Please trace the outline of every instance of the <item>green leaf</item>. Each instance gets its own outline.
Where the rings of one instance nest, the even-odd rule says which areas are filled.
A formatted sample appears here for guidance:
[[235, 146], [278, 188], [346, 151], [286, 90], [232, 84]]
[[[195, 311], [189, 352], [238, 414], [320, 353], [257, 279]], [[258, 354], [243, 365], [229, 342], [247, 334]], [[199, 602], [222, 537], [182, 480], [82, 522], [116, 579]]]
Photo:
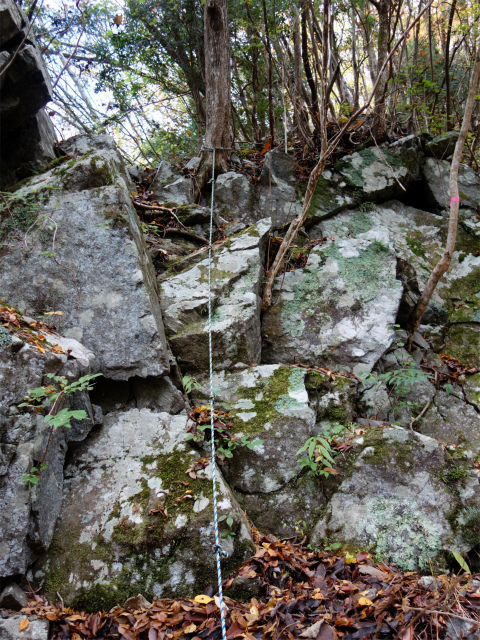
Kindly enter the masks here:
[[452, 553], [460, 566], [466, 573], [470, 575], [472, 573], [471, 572], [467, 564], [461, 555], [457, 552], [452, 550]]

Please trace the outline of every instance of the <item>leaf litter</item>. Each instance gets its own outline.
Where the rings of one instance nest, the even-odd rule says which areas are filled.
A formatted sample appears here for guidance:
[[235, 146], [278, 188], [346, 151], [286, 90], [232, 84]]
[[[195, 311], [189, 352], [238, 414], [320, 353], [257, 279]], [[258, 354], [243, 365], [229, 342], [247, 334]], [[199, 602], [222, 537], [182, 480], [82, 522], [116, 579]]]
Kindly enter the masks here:
[[[375, 563], [367, 552], [339, 554], [311, 549], [295, 539], [282, 541], [252, 529], [257, 553], [223, 582], [226, 608], [227, 640], [242, 638], [246, 640], [292, 640], [296, 638], [323, 640], [389, 639], [394, 640], [436, 639], [443, 636], [448, 619], [464, 620], [480, 630], [480, 575], [441, 575], [430, 581], [423, 579], [417, 572], [402, 572], [393, 563]], [[52, 625], [50, 637], [54, 640], [75, 640], [113, 638], [129, 640], [221, 640], [220, 603], [211, 586], [192, 599], [158, 599], [151, 605], [140, 596], [108, 611], [95, 613], [76, 612], [60, 603], [54, 605], [38, 594], [22, 611], [24, 615], [48, 619]], [[238, 577], [262, 584], [260, 592], [247, 603], [234, 600], [227, 595]]]

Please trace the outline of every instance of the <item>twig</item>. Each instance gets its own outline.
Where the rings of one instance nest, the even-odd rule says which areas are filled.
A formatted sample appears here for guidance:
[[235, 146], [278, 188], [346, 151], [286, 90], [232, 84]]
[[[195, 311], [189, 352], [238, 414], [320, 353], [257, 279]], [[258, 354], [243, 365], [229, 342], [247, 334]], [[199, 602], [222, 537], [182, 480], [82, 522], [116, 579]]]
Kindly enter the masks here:
[[203, 244], [208, 244], [208, 240], [201, 236], [196, 235], [182, 229], [168, 228], [164, 230], [164, 235], [179, 235], [186, 238], [198, 243]]
[[410, 421], [410, 428], [413, 432], [413, 424], [417, 421], [422, 418], [425, 413], [430, 405], [432, 398], [430, 398], [418, 416]]
[[133, 200], [134, 205], [142, 209], [147, 210], [155, 210], [162, 211], [170, 213], [181, 226], [186, 230], [186, 227], [180, 220], [172, 208], [157, 205], [157, 206], [150, 205], [146, 205]]
[[415, 611], [420, 611], [423, 613], [435, 614], [440, 615], [447, 615], [455, 618], [460, 620], [468, 622], [480, 628], [480, 622], [474, 620], [463, 616], [446, 611], [441, 611], [415, 608], [406, 606], [409, 609]]

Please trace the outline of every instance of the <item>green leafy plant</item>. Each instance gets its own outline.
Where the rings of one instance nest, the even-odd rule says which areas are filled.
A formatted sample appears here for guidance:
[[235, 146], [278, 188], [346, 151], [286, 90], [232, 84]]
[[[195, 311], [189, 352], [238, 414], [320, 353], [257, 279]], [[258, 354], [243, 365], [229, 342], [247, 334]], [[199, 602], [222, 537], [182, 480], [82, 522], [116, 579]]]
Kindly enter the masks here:
[[324, 436], [319, 435], [309, 438], [297, 452], [297, 456], [303, 453], [307, 455], [299, 460], [302, 468], [307, 468], [316, 475], [326, 477], [332, 474], [339, 474], [331, 465], [335, 464], [333, 458], [338, 454], [331, 448], [331, 443], [340, 432], [344, 431], [344, 427], [340, 425], [326, 425], [330, 433]]
[[[391, 410], [405, 406], [411, 405], [405, 398], [409, 392], [419, 384], [430, 380], [432, 375], [418, 368], [412, 357], [406, 358], [401, 367], [381, 374], [377, 372], [361, 372], [357, 375], [365, 385], [373, 384], [374, 391], [373, 404], [373, 418], [378, 419], [382, 411], [388, 403]], [[377, 396], [379, 391], [385, 384], [389, 390], [387, 396], [381, 404], [377, 404]]]
[[34, 466], [19, 480], [32, 486], [38, 484], [42, 471], [46, 469], [48, 465], [45, 461], [53, 432], [60, 427], [71, 428], [71, 419], [80, 420], [89, 418], [85, 410], [73, 410], [64, 406], [68, 396], [77, 392], [93, 389], [92, 380], [102, 374], [90, 374], [82, 377], [78, 380], [70, 383], [66, 377], [50, 373], [45, 376], [51, 380], [52, 384], [29, 390], [24, 402], [20, 404], [19, 408], [27, 408], [39, 414], [45, 406], [52, 405], [43, 420], [50, 426], [50, 431], [42, 460], [38, 466]]
[[230, 529], [221, 533], [221, 537], [226, 539], [230, 539], [234, 537], [236, 535], [232, 528], [234, 520], [232, 515], [225, 515], [227, 514], [223, 515], [218, 518], [218, 522], [223, 522], [224, 520], [229, 528]]
[[187, 394], [190, 394], [192, 390], [198, 390], [202, 389], [202, 388], [201, 384], [197, 382], [195, 378], [185, 375], [182, 379], [182, 384], [184, 389]]

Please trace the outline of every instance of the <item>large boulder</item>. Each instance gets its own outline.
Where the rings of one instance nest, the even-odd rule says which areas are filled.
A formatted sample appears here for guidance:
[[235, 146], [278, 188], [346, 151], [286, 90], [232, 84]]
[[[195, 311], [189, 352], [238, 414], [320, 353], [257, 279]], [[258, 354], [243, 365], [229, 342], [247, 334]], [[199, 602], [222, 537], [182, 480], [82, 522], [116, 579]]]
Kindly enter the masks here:
[[[326, 366], [332, 369], [354, 372], [370, 370], [392, 342], [391, 326], [395, 320], [403, 290], [401, 282], [396, 279], [396, 261], [391, 236], [385, 227], [372, 225], [367, 215], [360, 213], [355, 216], [349, 234], [314, 247], [310, 253], [305, 267], [281, 274], [276, 279], [273, 291], [275, 304], [264, 314], [262, 328], [264, 338], [263, 361], [269, 363], [281, 362]], [[332, 236], [327, 227], [326, 237]]]
[[[54, 598], [57, 590], [68, 604], [91, 611], [105, 610], [139, 593], [150, 600], [156, 597], [191, 596], [216, 583], [211, 466], [185, 441], [188, 416], [153, 412], [147, 409], [108, 414], [102, 428], [80, 446], [66, 470], [68, 486], [52, 544], [45, 561], [33, 568], [33, 579], [44, 582], [46, 594]], [[243, 562], [253, 549], [247, 522], [235, 499], [217, 469], [218, 515], [231, 516], [233, 537], [222, 539], [222, 547], [230, 554], [223, 567], [226, 572]], [[220, 525], [221, 533], [230, 531], [224, 520]]]
[[471, 454], [462, 450], [450, 451], [435, 439], [397, 427], [369, 428], [365, 435], [356, 439], [349, 472], [333, 495], [323, 516], [316, 526], [313, 541], [317, 542], [326, 537], [340, 541], [355, 549], [367, 550], [376, 556], [397, 564], [404, 570], [430, 570], [431, 561], [439, 570], [448, 566], [446, 557], [451, 550], [463, 553], [473, 548], [480, 540], [478, 517], [480, 506], [480, 489]]
[[112, 139], [107, 136], [79, 137], [69, 140], [63, 148], [71, 157], [43, 174], [32, 178], [12, 194], [0, 212], [0, 239], [7, 240], [10, 248], [0, 262], [0, 276], [3, 294], [19, 308], [34, 316], [49, 310], [62, 312], [62, 333], [81, 342], [95, 353], [101, 370], [108, 378], [126, 379], [136, 375], [143, 377], [162, 375], [170, 370], [155, 277], [143, 238], [139, 221], [130, 199], [130, 185], [121, 159]]
[[0, 117], [1, 143], [0, 172], [0, 187], [3, 188], [14, 183], [18, 180], [41, 170], [55, 157], [54, 146], [56, 138], [53, 126], [42, 109], [52, 98], [52, 89], [47, 70], [27, 19], [19, 7], [11, 0], [0, 0], [0, 70], [8, 66], [1, 78]]
[[[449, 180], [450, 172], [450, 163], [445, 160], [438, 160], [435, 158], [426, 158], [423, 165], [423, 171], [426, 188], [425, 195], [427, 203], [432, 207], [436, 207], [443, 211], [444, 215], [448, 215], [449, 204], [450, 200]], [[474, 208], [478, 210], [480, 201], [480, 179], [471, 167], [464, 165], [460, 165], [458, 176], [458, 187], [461, 206]]]
[[55, 334], [43, 333], [32, 329], [27, 338], [2, 332], [3, 339], [0, 349], [0, 528], [2, 534], [0, 542], [0, 576], [23, 574], [37, 555], [49, 547], [62, 502], [64, 460], [70, 443], [84, 439], [93, 426], [94, 415], [88, 396], [85, 392], [78, 392], [68, 399], [67, 407], [86, 410], [88, 419], [72, 421], [72, 428], [59, 428], [51, 436], [45, 461], [49, 465], [43, 472], [37, 485], [31, 488], [20, 479], [43, 459], [50, 433], [50, 426], [45, 422], [42, 414], [29, 413], [18, 407], [30, 390], [52, 382], [44, 376], [51, 373], [64, 376], [71, 382], [90, 372], [94, 355], [74, 340], [61, 338]]
[[[214, 374], [213, 387], [219, 410], [228, 411], [227, 428], [238, 444], [246, 437], [247, 444], [236, 446], [231, 457], [224, 460], [223, 473], [241, 505], [258, 529], [280, 537], [295, 535], [299, 521], [306, 532], [311, 532], [325, 502], [320, 481], [310, 474], [305, 474], [301, 466], [298, 451], [311, 436], [324, 433], [324, 429], [334, 423], [348, 424], [353, 418], [355, 399], [355, 383], [352, 379], [337, 377], [334, 381], [324, 374], [302, 368], [279, 365], [263, 365], [246, 368], [230, 373], [224, 371]], [[210, 392], [206, 383], [199, 401], [204, 403]]]
[[[261, 355], [260, 316], [260, 292], [263, 274], [263, 254], [271, 222], [267, 218], [230, 239], [212, 254], [212, 331], [213, 363], [215, 369], [225, 369], [238, 362], [249, 364], [259, 363]], [[205, 372], [208, 367], [208, 329], [207, 325], [208, 303], [208, 259], [204, 258], [193, 266], [190, 265], [177, 275], [161, 280], [160, 285], [162, 311], [171, 346], [182, 370], [190, 372]]]

